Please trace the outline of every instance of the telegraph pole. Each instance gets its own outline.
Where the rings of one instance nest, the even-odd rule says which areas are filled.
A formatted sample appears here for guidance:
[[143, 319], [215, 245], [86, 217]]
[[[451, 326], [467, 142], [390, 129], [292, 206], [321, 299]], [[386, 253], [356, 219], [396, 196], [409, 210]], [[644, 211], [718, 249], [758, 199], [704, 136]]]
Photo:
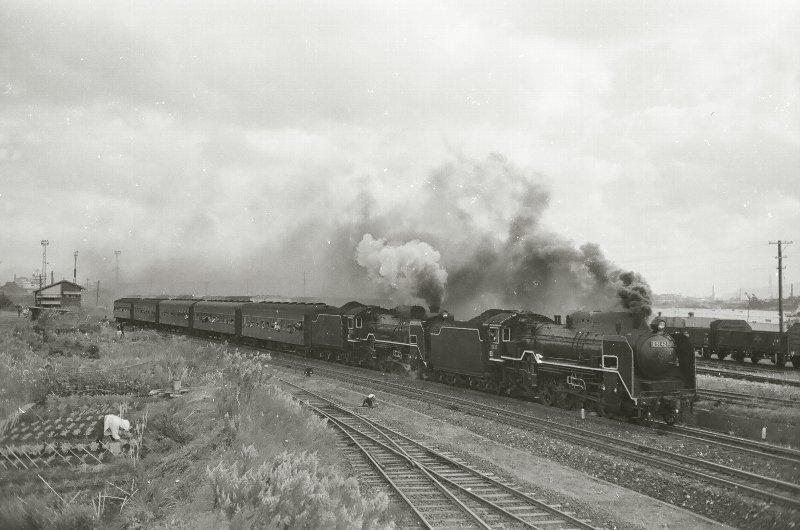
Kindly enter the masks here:
[[770, 241], [769, 244], [773, 245], [777, 245], [778, 252], [777, 256], [778, 264], [777, 268], [778, 272], [778, 299], [779, 321], [780, 347], [778, 363], [781, 367], [785, 364], [786, 356], [786, 346], [788, 346], [787, 342], [784, 337], [784, 316], [783, 311], [782, 288], [783, 267], [782, 262], [784, 256], [782, 252], [784, 246], [791, 244], [793, 241], [783, 241], [779, 240], [775, 242]]
[[73, 283], [77, 284], [77, 260], [78, 252], [77, 250], [73, 252], [74, 260], [73, 279]]
[[43, 257], [41, 274], [40, 279], [40, 288], [43, 287], [43, 284], [46, 280], [47, 275], [46, 274], [47, 261], [46, 254], [46, 249], [49, 244], [49, 240], [44, 239], [40, 241], [40, 243], [43, 249]]
[[116, 285], [115, 288], [119, 288], [119, 256], [122, 252], [119, 250], [114, 250], [115, 260], [115, 281]]
[[96, 306], [99, 306], [100, 286], [100, 280], [97, 280], [96, 289]]
[[307, 272], [305, 271], [303, 271], [303, 296], [305, 299], [306, 295], [306, 288]]

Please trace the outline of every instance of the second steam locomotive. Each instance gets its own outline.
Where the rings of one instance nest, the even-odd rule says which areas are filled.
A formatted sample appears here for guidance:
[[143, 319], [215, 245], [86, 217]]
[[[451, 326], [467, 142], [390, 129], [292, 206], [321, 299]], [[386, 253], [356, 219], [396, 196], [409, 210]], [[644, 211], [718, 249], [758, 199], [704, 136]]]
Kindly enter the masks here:
[[420, 305], [390, 309], [353, 302], [337, 307], [316, 303], [217, 301], [189, 299], [125, 298], [114, 301], [114, 316], [118, 321], [222, 339], [339, 362], [384, 370], [395, 364], [437, 381], [500, 393], [536, 398], [549, 405], [564, 407], [591, 407], [600, 414], [619, 414], [636, 418], [659, 415], [672, 424], [695, 396], [695, 361], [691, 343], [683, 334], [666, 334], [664, 319], [655, 319], [649, 324], [641, 314], [625, 312], [575, 312], [561, 322], [560, 316], [550, 317], [526, 311], [493, 309], [467, 321], [456, 321], [448, 312], [428, 313]]

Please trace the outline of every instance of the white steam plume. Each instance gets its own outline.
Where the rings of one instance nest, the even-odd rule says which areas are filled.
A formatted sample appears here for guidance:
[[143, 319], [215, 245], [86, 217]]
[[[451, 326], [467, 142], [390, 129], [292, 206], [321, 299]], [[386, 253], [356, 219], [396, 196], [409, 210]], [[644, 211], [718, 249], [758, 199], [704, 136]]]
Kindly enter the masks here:
[[441, 306], [448, 274], [439, 262], [441, 256], [432, 246], [420, 240], [413, 240], [400, 245], [389, 245], [385, 239], [377, 239], [367, 232], [363, 237], [356, 250], [356, 262], [366, 269], [371, 279], [379, 284], [384, 291], [395, 296], [404, 304], [420, 299], [424, 300], [435, 311]]

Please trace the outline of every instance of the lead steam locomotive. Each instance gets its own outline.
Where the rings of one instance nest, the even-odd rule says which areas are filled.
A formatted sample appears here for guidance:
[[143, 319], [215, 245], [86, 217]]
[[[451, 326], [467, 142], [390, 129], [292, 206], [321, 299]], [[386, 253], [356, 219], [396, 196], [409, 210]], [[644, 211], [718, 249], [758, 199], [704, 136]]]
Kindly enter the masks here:
[[526, 311], [492, 309], [468, 321], [457, 321], [447, 312], [429, 313], [419, 306], [406, 306], [390, 309], [351, 302], [339, 308], [319, 303], [216, 301], [189, 299], [125, 298], [114, 301], [114, 315], [117, 321], [212, 337], [385, 371], [394, 365], [446, 384], [462, 385], [487, 391], [540, 399], [544, 404], [566, 408], [591, 407], [600, 414], [618, 414], [638, 419], [658, 415], [670, 424], [676, 421], [695, 395], [695, 361], [692, 345], [684, 335], [665, 333], [666, 322], [658, 317], [650, 323], [638, 312], [576, 312], [561, 320]]

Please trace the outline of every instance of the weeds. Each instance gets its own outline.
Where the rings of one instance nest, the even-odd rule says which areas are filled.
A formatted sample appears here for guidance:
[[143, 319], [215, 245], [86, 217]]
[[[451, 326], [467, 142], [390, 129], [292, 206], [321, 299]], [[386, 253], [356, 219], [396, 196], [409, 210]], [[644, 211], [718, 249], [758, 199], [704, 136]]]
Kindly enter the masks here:
[[75, 503], [51, 505], [37, 498], [29, 498], [25, 500], [17, 499], [5, 499], [0, 505], [0, 528], [33, 530], [90, 529], [97, 528], [98, 520], [91, 506]]
[[357, 481], [353, 478], [345, 478], [334, 468], [321, 464], [315, 454], [291, 452], [282, 452], [271, 462], [263, 462], [256, 466], [249, 465], [259, 456], [252, 445], [242, 448], [240, 461], [227, 465], [221, 462], [215, 467], [206, 470], [214, 489], [215, 507], [224, 511], [232, 520], [232, 526], [250, 527], [255, 525], [273, 528], [374, 528], [379, 526], [388, 505], [388, 497], [382, 492], [371, 499], [363, 499]]
[[227, 515], [233, 528], [259, 526], [274, 528], [370, 528], [390, 526], [387, 513], [388, 499], [384, 493], [368, 498], [363, 497], [356, 479], [345, 477], [336, 466], [335, 435], [324, 420], [306, 412], [294, 398], [275, 385], [269, 383], [271, 376], [266, 366], [269, 356], [246, 357], [235, 351], [225, 355], [223, 373], [226, 381], [216, 395], [217, 411], [224, 421], [223, 430], [230, 449], [217, 465], [207, 467], [206, 473], [213, 489], [214, 507]]

